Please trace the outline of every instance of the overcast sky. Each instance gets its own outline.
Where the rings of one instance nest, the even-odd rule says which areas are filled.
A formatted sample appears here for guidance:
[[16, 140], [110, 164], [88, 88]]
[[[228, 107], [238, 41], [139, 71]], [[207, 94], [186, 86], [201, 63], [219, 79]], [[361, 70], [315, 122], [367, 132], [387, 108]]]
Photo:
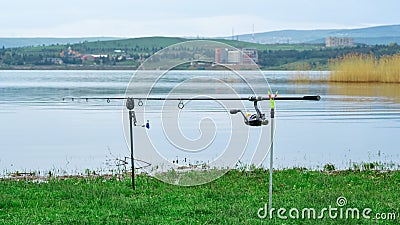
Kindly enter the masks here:
[[223, 0], [145, 0], [141, 1], [131, 0], [61, 0], [0, 0], [0, 37], [73, 37], [106, 36], [129, 37], [160, 36], [199, 36], [203, 37], [220, 36], [230, 36], [233, 28], [235, 34], [251, 33], [253, 24], [256, 32], [289, 29], [353, 28], [372, 26], [377, 25], [400, 24], [400, 1], [396, 0], [255, 0], [251, 1]]

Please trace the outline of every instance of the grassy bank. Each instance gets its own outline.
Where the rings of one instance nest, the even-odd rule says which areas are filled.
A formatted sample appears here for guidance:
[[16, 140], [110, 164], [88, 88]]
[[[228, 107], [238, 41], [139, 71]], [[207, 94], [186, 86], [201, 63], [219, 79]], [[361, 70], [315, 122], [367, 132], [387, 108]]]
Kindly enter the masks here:
[[[251, 172], [242, 172], [235, 170], [212, 182], [204, 185], [192, 187], [183, 187], [168, 185], [148, 176], [140, 175], [137, 179], [137, 190], [132, 192], [129, 179], [118, 180], [114, 178], [89, 178], [51, 179], [44, 182], [5, 180], [0, 181], [0, 224], [7, 224], [177, 224], [257, 224], [261, 223], [276, 224], [366, 224], [374, 223], [383, 224], [399, 224], [400, 218], [396, 220], [331, 219], [327, 216], [322, 221], [318, 219], [292, 219], [284, 220], [277, 218], [276, 213], [273, 219], [259, 219], [256, 212], [268, 202], [268, 171], [258, 170]], [[347, 207], [356, 207], [362, 209], [367, 207], [372, 209], [371, 217], [378, 213], [400, 213], [400, 172], [360, 171], [325, 172], [302, 170], [297, 168], [274, 172], [274, 207], [290, 209], [294, 207], [300, 209], [313, 207], [319, 212], [322, 208], [333, 207], [338, 207], [336, 201], [338, 197], [343, 196], [347, 198]]]
[[379, 58], [376, 57], [372, 54], [349, 54], [341, 58], [335, 59], [330, 61], [330, 69], [332, 73], [328, 80], [335, 82], [371, 82], [394, 83], [400, 83], [400, 54], [393, 55], [389, 56], [383, 56]]

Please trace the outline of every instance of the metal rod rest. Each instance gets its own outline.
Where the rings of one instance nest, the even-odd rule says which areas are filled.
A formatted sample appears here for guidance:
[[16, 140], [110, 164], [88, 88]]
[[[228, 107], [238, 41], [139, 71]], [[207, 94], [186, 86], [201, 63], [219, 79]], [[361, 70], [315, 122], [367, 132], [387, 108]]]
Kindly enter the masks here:
[[[129, 123], [130, 129], [130, 138], [131, 162], [131, 171], [132, 169], [131, 175], [132, 185], [132, 189], [135, 190], [135, 175], [134, 158], [134, 149], [133, 138], [134, 140], [133, 134], [133, 130], [132, 126], [134, 121], [133, 122], [134, 118], [136, 120], [134, 117], [134, 111], [129, 110], [129, 115], [130, 125]], [[135, 122], [136, 124], [136, 121]]]

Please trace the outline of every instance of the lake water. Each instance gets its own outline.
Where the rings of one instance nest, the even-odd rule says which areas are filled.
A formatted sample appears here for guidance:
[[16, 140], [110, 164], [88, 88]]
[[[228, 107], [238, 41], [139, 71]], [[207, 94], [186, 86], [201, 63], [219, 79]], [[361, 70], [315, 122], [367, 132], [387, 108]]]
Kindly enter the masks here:
[[[11, 171], [52, 171], [71, 174], [81, 173], [86, 169], [103, 171], [115, 167], [115, 158], [129, 157], [130, 153], [125, 137], [124, 125], [124, 102], [116, 100], [88, 100], [63, 101], [63, 97], [123, 97], [129, 81], [134, 72], [124, 71], [0, 71], [0, 173], [4, 175]], [[278, 90], [280, 96], [321, 95], [321, 102], [296, 102], [282, 101], [276, 103], [276, 126], [274, 144], [274, 168], [296, 167], [317, 168], [331, 162], [338, 168], [348, 168], [354, 163], [379, 161], [384, 163], [393, 164], [396, 169], [400, 163], [399, 145], [400, 141], [400, 84], [343, 84], [312, 82], [298, 83], [291, 81], [291, 77], [296, 76], [296, 72], [269, 71], [264, 73], [272, 91]], [[209, 117], [218, 116], [216, 137], [225, 131], [226, 112], [220, 115], [219, 106], [209, 102], [196, 105], [185, 104], [185, 110], [193, 114], [182, 114], [182, 129], [188, 130], [188, 139], [196, 139], [199, 125], [191, 122], [193, 115], [205, 115]], [[217, 77], [224, 77], [224, 71], [172, 71], [171, 79], [160, 80], [159, 87], [170, 87], [180, 82], [187, 76], [208, 74]], [[182, 161], [185, 155], [171, 154], [165, 151], [165, 157], [172, 161], [177, 157]], [[209, 91], [212, 84], [202, 82], [198, 90]], [[201, 160], [193, 158], [187, 160], [206, 162], [208, 155], [212, 160], [212, 154], [203, 154]], [[314, 72], [315, 76], [326, 77], [328, 73]], [[186, 88], [187, 93], [197, 93], [196, 88]], [[251, 111], [253, 105], [245, 103], [246, 110]], [[158, 136], [157, 129], [150, 128], [148, 132], [153, 132]], [[217, 150], [220, 144], [217, 139], [214, 143]], [[151, 127], [158, 127], [157, 122], [153, 122]], [[144, 103], [155, 104], [154, 113], [157, 109], [157, 103]], [[233, 129], [238, 130], [240, 125], [236, 125]], [[267, 167], [268, 161], [261, 164]], [[240, 118], [239, 114], [231, 118]], [[160, 141], [155, 146], [164, 143]], [[245, 157], [242, 162], [247, 163]], [[264, 105], [263, 109], [269, 108]]]

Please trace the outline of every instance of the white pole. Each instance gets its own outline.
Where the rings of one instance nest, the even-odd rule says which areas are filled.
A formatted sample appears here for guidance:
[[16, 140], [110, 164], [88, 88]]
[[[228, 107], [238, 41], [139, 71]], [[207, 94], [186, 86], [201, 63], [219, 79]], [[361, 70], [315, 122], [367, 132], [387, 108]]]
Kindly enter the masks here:
[[273, 173], [273, 145], [274, 127], [274, 109], [275, 108], [271, 107], [271, 136], [270, 134], [271, 139], [270, 156], [270, 160], [269, 177], [269, 212], [271, 212], [272, 206], [272, 191]]

